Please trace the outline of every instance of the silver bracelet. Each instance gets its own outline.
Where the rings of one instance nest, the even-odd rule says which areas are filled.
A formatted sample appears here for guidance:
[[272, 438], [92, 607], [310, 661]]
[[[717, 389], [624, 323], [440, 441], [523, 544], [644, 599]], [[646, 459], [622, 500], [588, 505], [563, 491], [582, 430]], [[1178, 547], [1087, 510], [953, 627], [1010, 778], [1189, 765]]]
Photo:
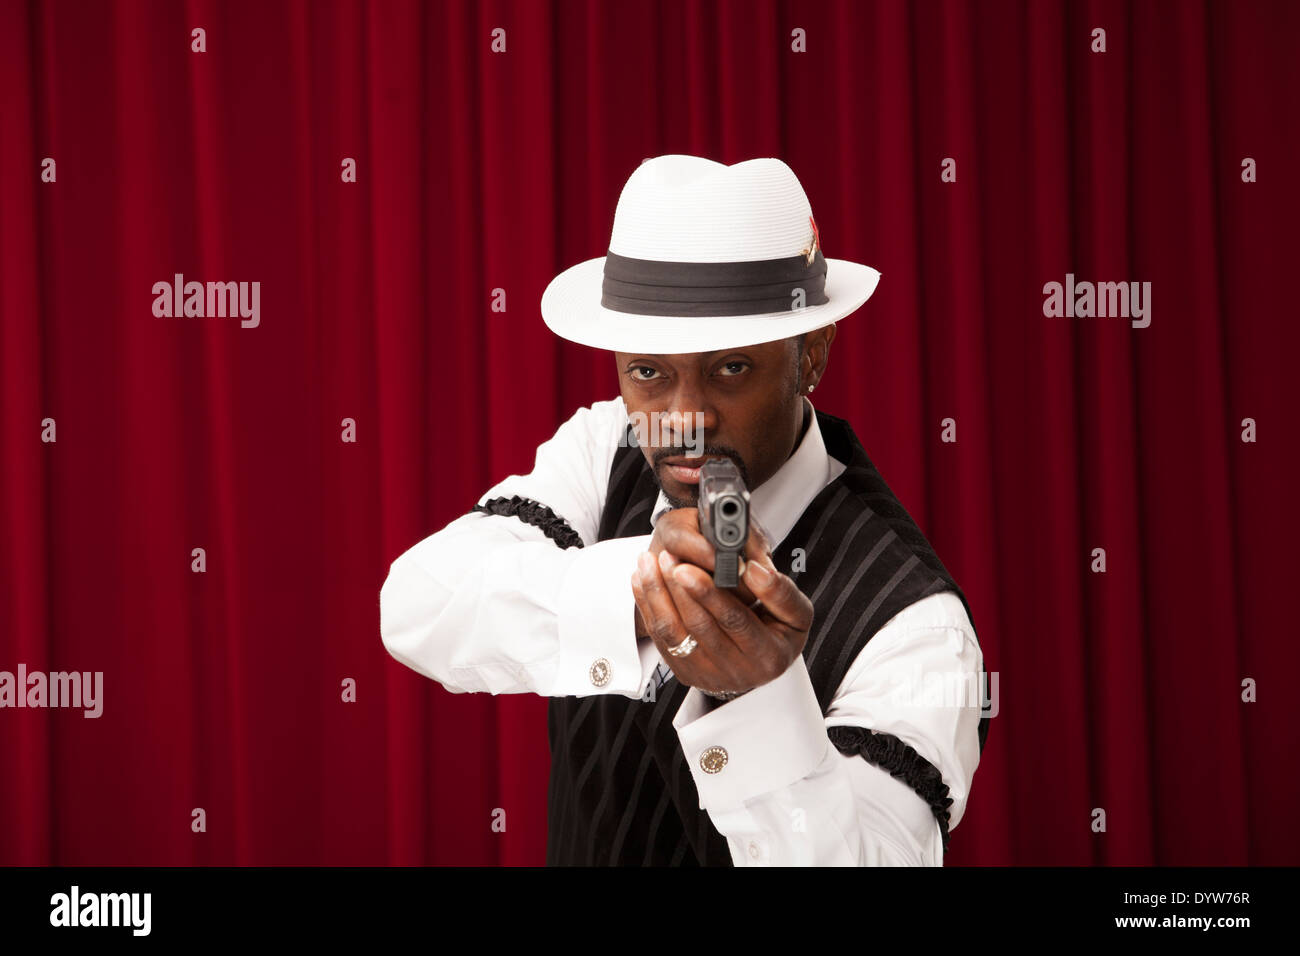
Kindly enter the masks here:
[[722, 691], [716, 692], [705, 690], [700, 688], [701, 692], [707, 696], [724, 701], [730, 701], [746, 693], [748, 691], [733, 692], [735, 691]]

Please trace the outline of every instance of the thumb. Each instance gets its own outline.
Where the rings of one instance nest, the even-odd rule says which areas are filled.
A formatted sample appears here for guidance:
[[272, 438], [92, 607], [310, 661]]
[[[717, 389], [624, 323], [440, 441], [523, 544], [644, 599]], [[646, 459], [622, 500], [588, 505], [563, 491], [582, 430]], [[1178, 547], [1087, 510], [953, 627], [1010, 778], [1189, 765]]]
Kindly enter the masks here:
[[790, 578], [758, 561], [751, 561], [746, 564], [745, 582], [772, 616], [799, 630], [806, 630], [811, 626], [812, 612], [812, 603], [798, 588]]
[[747, 557], [754, 559], [768, 558], [771, 565], [770, 556], [775, 544], [771, 535], [761, 523], [755, 514], [751, 511], [749, 515], [750, 531], [758, 533], [756, 542], [751, 535], [751, 540], [747, 542], [746, 553]]

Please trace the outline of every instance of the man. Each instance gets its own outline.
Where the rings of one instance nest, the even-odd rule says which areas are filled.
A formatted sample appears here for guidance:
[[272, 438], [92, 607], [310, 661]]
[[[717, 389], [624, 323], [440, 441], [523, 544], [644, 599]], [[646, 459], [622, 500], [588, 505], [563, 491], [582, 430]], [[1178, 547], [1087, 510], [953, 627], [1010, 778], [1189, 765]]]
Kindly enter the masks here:
[[[608, 255], [576, 265], [553, 280], [542, 299], [543, 318], [557, 335], [613, 353], [622, 397], [581, 409], [537, 450], [534, 471], [499, 482], [467, 513], [396, 559], [381, 592], [381, 630], [386, 649], [398, 660], [454, 691], [547, 695], [551, 764], [547, 864], [718, 865], [941, 864], [949, 832], [962, 816], [986, 732], [977, 697], [963, 701], [920, 701], [922, 676], [978, 680], [984, 665], [963, 595], [844, 421], [814, 409], [808, 397], [826, 372], [836, 325], [870, 298], [880, 274], [863, 264], [824, 258], [808, 199], [792, 171], [777, 159], [756, 159], [728, 167], [699, 157], [671, 155], [648, 160], [627, 180], [617, 207]], [[714, 552], [696, 520], [699, 468], [711, 456], [733, 460], [750, 490], [751, 527], [734, 590], [713, 585]]]

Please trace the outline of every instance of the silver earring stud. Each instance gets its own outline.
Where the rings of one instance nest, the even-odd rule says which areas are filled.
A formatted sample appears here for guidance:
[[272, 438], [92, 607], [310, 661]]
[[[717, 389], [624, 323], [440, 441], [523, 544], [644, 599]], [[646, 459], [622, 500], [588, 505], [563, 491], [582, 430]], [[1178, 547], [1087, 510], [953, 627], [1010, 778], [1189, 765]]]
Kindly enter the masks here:
[[815, 389], [815, 385], [809, 385], [806, 392], [810, 393]]

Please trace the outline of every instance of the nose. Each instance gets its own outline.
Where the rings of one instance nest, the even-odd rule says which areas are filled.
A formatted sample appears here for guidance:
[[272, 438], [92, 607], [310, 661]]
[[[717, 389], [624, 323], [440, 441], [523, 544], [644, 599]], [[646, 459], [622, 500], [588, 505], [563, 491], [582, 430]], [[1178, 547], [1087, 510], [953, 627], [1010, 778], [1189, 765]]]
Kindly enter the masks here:
[[662, 434], [663, 443], [701, 450], [717, 425], [717, 414], [704, 391], [696, 382], [682, 380], [678, 385], [672, 396], [663, 417]]

